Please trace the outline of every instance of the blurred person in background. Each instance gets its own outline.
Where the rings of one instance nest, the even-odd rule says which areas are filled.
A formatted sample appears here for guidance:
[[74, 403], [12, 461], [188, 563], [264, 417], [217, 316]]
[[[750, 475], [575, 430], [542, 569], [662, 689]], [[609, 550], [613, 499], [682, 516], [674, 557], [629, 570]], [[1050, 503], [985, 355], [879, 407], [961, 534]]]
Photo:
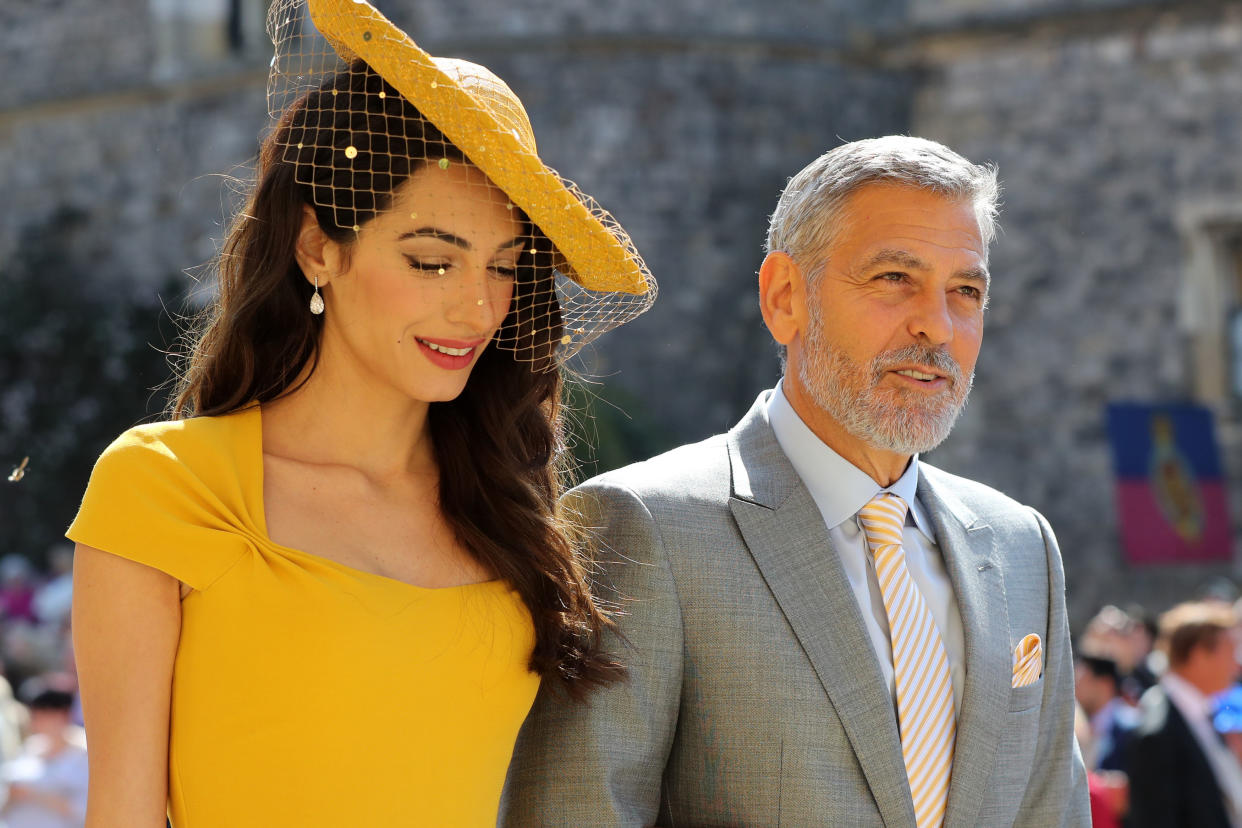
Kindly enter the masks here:
[[73, 694], [51, 688], [39, 690], [29, 700], [30, 732], [20, 756], [0, 766], [0, 777], [6, 785], [7, 797], [0, 815], [0, 823], [7, 828], [82, 828], [85, 822], [88, 788], [88, 764], [84, 733], [72, 722]]
[[1126, 768], [1131, 781], [1129, 824], [1133, 828], [1232, 828], [1242, 825], [1242, 766], [1218, 735], [1213, 725], [1213, 696], [1229, 688], [1237, 678], [1238, 664], [1234, 634], [1236, 619], [1230, 607], [1212, 602], [1188, 602], [1173, 608], [1160, 617], [1158, 645], [1167, 657], [1168, 669], [1156, 685], [1143, 694], [1140, 705], [1140, 722], [1130, 742]]
[[35, 615], [40, 623], [61, 630], [68, 624], [72, 603], [72, 585], [73, 549], [72, 545], [62, 543], [52, 547], [48, 554], [49, 578], [35, 590], [32, 597], [32, 607]]
[[1148, 658], [1152, 651], [1152, 635], [1142, 619], [1113, 605], [1105, 605], [1088, 622], [1079, 642], [1079, 649], [1111, 660], [1115, 663], [1119, 678], [1119, 689], [1128, 702], [1136, 704], [1143, 691], [1155, 683], [1155, 674], [1148, 668]]
[[1212, 576], [1200, 585], [1195, 594], [1194, 600], [1227, 605], [1232, 605], [1239, 600], [1239, 591], [1237, 585], [1229, 578], [1222, 576]]
[[1075, 697], [1087, 717], [1088, 726], [1087, 741], [1082, 743], [1084, 762], [1089, 770], [1123, 770], [1127, 743], [1138, 722], [1137, 711], [1126, 702], [1119, 692], [1120, 679], [1116, 662], [1110, 658], [1079, 651], [1075, 656]]
[[[622, 229], [539, 160], [523, 105], [502, 81], [481, 65], [429, 56], [367, 3], [356, 0], [277, 0], [269, 10], [269, 31], [277, 45], [268, 94], [279, 121], [261, 144], [255, 189], [230, 229], [219, 260], [219, 288], [185, 370], [171, 421], [136, 427], [118, 438], [98, 460], [69, 537], [76, 541], [73, 628], [92, 761], [91, 821], [98, 826], [160, 828], [168, 811], [174, 828], [494, 826], [512, 745], [542, 678], [578, 698], [624, 671], [599, 645], [606, 618], [590, 594], [575, 540], [580, 529], [557, 505], [564, 454], [560, 362], [583, 343], [647, 308], [656, 286]], [[332, 46], [310, 36], [305, 14]]]
[[14, 553], [5, 555], [0, 560], [0, 617], [8, 621], [33, 623], [37, 620], [33, 607], [33, 600], [35, 589], [33, 566], [26, 558]]
[[[1128, 781], [1126, 775], [1119, 771], [1099, 771], [1088, 768], [1087, 772], [1091, 825], [1095, 828], [1120, 828], [1124, 816], [1128, 809]], [[1075, 736], [1080, 747], [1088, 745], [1091, 739], [1090, 727], [1087, 716], [1080, 704], [1075, 711]]]
[[29, 722], [29, 709], [17, 700], [12, 686], [6, 677], [0, 676], [0, 764], [15, 758], [21, 753], [24, 734], [28, 732]]
[[1213, 722], [1216, 732], [1221, 735], [1225, 743], [1242, 764], [1242, 687], [1235, 683], [1231, 688], [1217, 698]]
[[63, 630], [57, 627], [26, 623], [16, 623], [0, 629], [0, 646], [3, 650], [4, 672], [19, 692], [25, 682], [50, 671], [60, 670], [63, 666], [66, 640]]
[[1167, 669], [1167, 662], [1163, 652], [1154, 647], [1158, 634], [1158, 617], [1139, 604], [1129, 604], [1125, 611], [1137, 624], [1131, 635], [1133, 649], [1136, 657], [1134, 666], [1127, 672], [1121, 672], [1122, 679], [1120, 687], [1122, 694], [1130, 704], [1136, 705], [1143, 692], [1155, 685], [1158, 679]]

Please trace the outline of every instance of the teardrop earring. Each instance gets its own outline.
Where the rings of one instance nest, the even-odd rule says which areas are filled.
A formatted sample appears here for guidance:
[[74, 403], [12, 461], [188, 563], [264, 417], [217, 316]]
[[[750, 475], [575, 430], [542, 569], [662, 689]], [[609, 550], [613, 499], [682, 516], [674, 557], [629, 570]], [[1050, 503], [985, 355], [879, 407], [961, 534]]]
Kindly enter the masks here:
[[311, 314], [318, 315], [324, 314], [325, 306], [323, 299], [319, 291], [317, 274], [314, 278], [315, 291], [310, 300], [309, 307]]

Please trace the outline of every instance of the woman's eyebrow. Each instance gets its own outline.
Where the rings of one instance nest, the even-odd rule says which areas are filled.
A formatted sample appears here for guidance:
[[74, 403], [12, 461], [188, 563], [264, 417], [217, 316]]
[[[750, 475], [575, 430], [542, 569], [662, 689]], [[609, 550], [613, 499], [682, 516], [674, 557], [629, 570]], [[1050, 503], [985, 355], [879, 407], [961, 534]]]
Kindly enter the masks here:
[[497, 246], [498, 251], [525, 246], [530, 239], [530, 237], [526, 235], [519, 235], [514, 237], [510, 240]]
[[[402, 241], [417, 238], [430, 238], [448, 243], [467, 251], [473, 250], [473, 245], [467, 240], [447, 231], [432, 227], [424, 227], [401, 235], [398, 240]], [[504, 250], [522, 246], [529, 240], [527, 235], [518, 235], [508, 241], [497, 246], [496, 250]]]
[[431, 238], [449, 243], [464, 250], [470, 251], [474, 246], [467, 240], [449, 232], [432, 227], [424, 227], [401, 235], [398, 240], [402, 241], [414, 238]]

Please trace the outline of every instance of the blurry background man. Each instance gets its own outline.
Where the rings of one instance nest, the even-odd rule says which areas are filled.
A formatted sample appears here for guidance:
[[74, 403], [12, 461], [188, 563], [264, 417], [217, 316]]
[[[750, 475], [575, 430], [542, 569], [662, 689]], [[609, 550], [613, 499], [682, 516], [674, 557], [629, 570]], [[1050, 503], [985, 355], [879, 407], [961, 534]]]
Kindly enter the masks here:
[[1134, 828], [1169, 828], [1174, 825], [1198, 828], [1229, 828], [1240, 824], [1242, 813], [1242, 766], [1216, 733], [1212, 723], [1214, 704], [1211, 697], [1231, 687], [1238, 673], [1234, 628], [1236, 620], [1231, 607], [1211, 602], [1189, 602], [1176, 606], [1160, 617], [1160, 646], [1168, 658], [1168, 669], [1156, 685], [1144, 694], [1140, 706], [1141, 721], [1128, 750], [1128, 771], [1131, 783], [1129, 824]]

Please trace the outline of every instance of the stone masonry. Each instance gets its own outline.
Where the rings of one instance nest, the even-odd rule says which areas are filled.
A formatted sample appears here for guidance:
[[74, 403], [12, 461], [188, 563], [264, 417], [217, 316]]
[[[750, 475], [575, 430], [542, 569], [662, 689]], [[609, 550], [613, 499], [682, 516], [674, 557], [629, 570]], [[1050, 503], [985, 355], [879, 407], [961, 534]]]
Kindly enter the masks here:
[[[628, 229], [662, 285], [655, 310], [600, 342], [578, 365], [650, 427], [645, 452], [726, 429], [778, 375], [774, 352], [755, 305], [756, 280], [767, 216], [788, 176], [839, 141], [895, 132], [923, 134], [999, 167], [1006, 189], [1002, 234], [993, 249], [994, 297], [973, 400], [956, 434], [931, 459], [949, 470], [988, 482], [1043, 511], [1059, 531], [1076, 623], [1103, 601], [1141, 600], [1157, 609], [1231, 567], [1136, 571], [1122, 565], [1103, 412], [1108, 401], [1188, 399], [1201, 394], [1202, 357], [1224, 344], [1196, 332], [1186, 308], [1186, 217], [1208, 205], [1242, 204], [1242, 6], [1230, 0], [832, 0], [639, 0], [605, 4], [566, 0], [442, 0], [385, 0], [378, 4], [431, 52], [484, 62], [510, 83], [529, 109], [544, 158], [610, 209]], [[0, 0], [5, 82], [0, 88], [0, 184], [10, 210], [0, 226], [0, 262], [22, 255], [20, 240], [69, 208], [84, 217], [57, 281], [102, 280], [120, 291], [142, 293], [182, 270], [204, 277], [235, 200], [230, 175], [243, 180], [266, 116], [263, 97], [267, 52], [255, 38], [263, 0], [243, 0], [243, 44], [222, 45], [224, 0], [157, 0]], [[1242, 446], [1234, 401], [1213, 397], [1231, 481], [1242, 473]], [[134, 388], [134, 419], [141, 418], [148, 391]], [[1242, 501], [1234, 485], [1234, 525], [1242, 525]], [[71, 502], [85, 480], [65, 479]]]

